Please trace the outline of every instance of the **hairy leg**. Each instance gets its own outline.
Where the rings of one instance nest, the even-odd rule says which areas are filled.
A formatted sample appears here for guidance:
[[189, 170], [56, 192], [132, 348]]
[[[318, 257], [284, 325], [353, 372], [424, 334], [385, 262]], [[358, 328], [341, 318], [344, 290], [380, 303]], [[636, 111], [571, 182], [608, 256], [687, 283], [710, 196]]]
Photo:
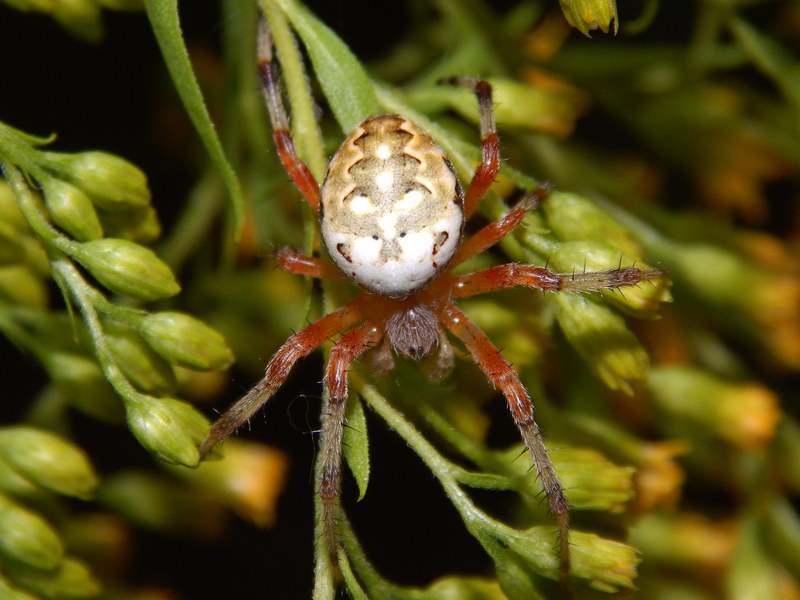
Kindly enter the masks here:
[[288, 247], [281, 247], [275, 257], [279, 267], [289, 272], [310, 277], [329, 280], [334, 279], [343, 279], [341, 274], [330, 262], [314, 257], [309, 257], [298, 251]]
[[277, 67], [274, 58], [272, 40], [267, 22], [262, 18], [259, 24], [257, 46], [257, 59], [258, 69], [265, 101], [270, 117], [274, 138], [280, 159], [286, 170], [296, 186], [302, 193], [313, 210], [318, 213], [320, 202], [320, 191], [317, 183], [307, 166], [298, 155], [291, 136], [286, 110], [283, 102]]
[[289, 337], [270, 360], [267, 366], [264, 378], [220, 417], [212, 426], [209, 434], [200, 447], [201, 456], [207, 454], [215, 445], [229, 436], [243, 424], [273, 396], [286, 380], [291, 369], [298, 360], [308, 355], [328, 339], [336, 334], [349, 328], [361, 319], [361, 313], [356, 300], [351, 303], [325, 316]]
[[327, 409], [323, 413], [320, 448], [322, 464], [322, 474], [318, 490], [322, 503], [322, 523], [324, 535], [334, 564], [338, 544], [336, 527], [341, 480], [341, 464], [342, 442], [348, 387], [347, 373], [349, 366], [357, 357], [379, 343], [383, 335], [382, 330], [369, 323], [345, 333], [334, 346], [331, 352], [323, 383], [328, 391], [328, 400]]
[[502, 289], [520, 286], [549, 291], [590, 292], [615, 289], [628, 286], [633, 286], [646, 281], [666, 278], [667, 271], [660, 269], [640, 269], [636, 267], [627, 267], [602, 271], [561, 274], [554, 273], [543, 267], [516, 263], [511, 263], [492, 267], [473, 273], [453, 278], [453, 297], [461, 298]]
[[558, 479], [534, 416], [532, 401], [518, 375], [482, 330], [476, 325], [457, 307], [450, 305], [445, 314], [445, 327], [463, 342], [476, 362], [491, 382], [506, 398], [511, 415], [532, 458], [558, 529], [562, 579], [566, 580], [570, 567], [569, 538], [569, 505]]
[[468, 88], [476, 94], [479, 103], [482, 159], [473, 176], [465, 195], [464, 210], [466, 220], [477, 210], [478, 205], [495, 178], [499, 169], [499, 142], [492, 104], [492, 87], [488, 82], [470, 77], [453, 77], [440, 80], [442, 84], [456, 85]]
[[539, 203], [547, 197], [552, 187], [548, 184], [544, 184], [528, 193], [502, 218], [487, 225], [463, 242], [457, 251], [450, 264], [450, 268], [462, 263], [496, 244], [519, 224], [528, 212], [535, 210]]

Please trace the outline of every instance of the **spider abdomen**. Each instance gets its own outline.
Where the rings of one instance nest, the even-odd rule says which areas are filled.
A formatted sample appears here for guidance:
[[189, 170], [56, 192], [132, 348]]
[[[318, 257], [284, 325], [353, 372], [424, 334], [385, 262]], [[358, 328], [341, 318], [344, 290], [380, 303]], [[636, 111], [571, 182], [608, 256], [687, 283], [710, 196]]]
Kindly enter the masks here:
[[360, 286], [375, 293], [395, 297], [403, 297], [421, 288], [445, 269], [459, 244], [463, 221], [463, 192], [453, 168], [441, 147], [417, 125], [399, 116], [383, 114], [369, 119], [356, 128], [345, 140], [332, 159], [321, 191], [322, 235], [331, 258], [344, 273]]

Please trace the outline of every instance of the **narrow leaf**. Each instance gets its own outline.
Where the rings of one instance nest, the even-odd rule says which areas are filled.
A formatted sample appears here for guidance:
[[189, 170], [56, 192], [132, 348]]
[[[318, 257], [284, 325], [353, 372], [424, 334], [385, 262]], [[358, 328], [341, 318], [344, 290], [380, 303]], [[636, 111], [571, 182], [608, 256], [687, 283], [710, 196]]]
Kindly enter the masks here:
[[347, 463], [356, 480], [359, 490], [359, 501], [365, 496], [370, 473], [369, 452], [366, 417], [361, 399], [358, 395], [354, 394], [349, 400], [347, 411], [347, 422], [343, 435], [344, 456]]
[[336, 119], [343, 131], [349, 132], [368, 117], [377, 114], [381, 111], [372, 83], [356, 57], [338, 36], [305, 8], [294, 0], [277, 0], [279, 4], [307, 49], [316, 75]]
[[193, 71], [189, 56], [184, 42], [179, 19], [177, 0], [144, 0], [145, 7], [168, 69], [189, 116], [206, 148], [212, 160], [220, 171], [233, 204], [234, 228], [238, 235], [243, 217], [243, 200], [239, 183], [233, 168], [226, 158], [222, 145], [206, 106], [199, 86]]

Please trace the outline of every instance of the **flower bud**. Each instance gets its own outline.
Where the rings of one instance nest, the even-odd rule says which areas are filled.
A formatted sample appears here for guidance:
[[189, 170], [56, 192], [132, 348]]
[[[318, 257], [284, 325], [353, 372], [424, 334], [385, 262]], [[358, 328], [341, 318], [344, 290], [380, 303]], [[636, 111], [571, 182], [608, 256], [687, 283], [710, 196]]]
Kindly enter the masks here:
[[2, 573], [0, 573], [0, 598], [7, 600], [39, 600], [39, 599], [23, 591], [13, 587], [11, 583], [6, 580]]
[[96, 0], [99, 5], [108, 9], [122, 11], [136, 11], [144, 9], [144, 0]]
[[83, 190], [67, 182], [54, 178], [49, 178], [43, 182], [44, 202], [53, 222], [68, 234], [78, 241], [86, 241], [99, 239], [103, 237], [103, 230], [92, 202]]
[[81, 244], [74, 258], [84, 266], [100, 283], [113, 292], [126, 296], [142, 300], [155, 300], [172, 296], [180, 292], [180, 287], [168, 266], [158, 258], [152, 250], [126, 240], [108, 238]]
[[[225, 525], [226, 511], [223, 506], [214, 496], [194, 487], [181, 484], [173, 479], [155, 475], [151, 472], [129, 470], [114, 474], [105, 479], [98, 494], [99, 501], [115, 513], [123, 516], [127, 521], [150, 530], [190, 536], [194, 538], [201, 536], [218, 536]], [[197, 473], [196, 469], [177, 468], [173, 471], [179, 475]]]
[[102, 37], [103, 32], [100, 7], [92, 0], [58, 0], [52, 8], [52, 17], [72, 34], [86, 41], [99, 42]]
[[0, 266], [16, 264], [22, 260], [24, 256], [24, 252], [21, 243], [21, 238], [20, 231], [9, 224], [0, 220]]
[[601, 510], [621, 513], [634, 497], [633, 478], [635, 471], [633, 467], [615, 465], [599, 452], [591, 449], [561, 448], [553, 457], [553, 463], [567, 493], [571, 507], [580, 510]]
[[77, 447], [50, 433], [24, 426], [16, 426], [0, 429], [0, 457], [20, 475], [43, 488], [65, 495], [85, 499], [91, 498], [98, 483], [98, 478], [86, 455]]
[[761, 448], [773, 438], [777, 424], [781, 417], [778, 400], [772, 392], [756, 384], [727, 382], [700, 370], [684, 367], [660, 367], [652, 370], [648, 383], [648, 390], [660, 409], [670, 414], [672, 422], [676, 417], [685, 423], [698, 425], [705, 431], [711, 432], [734, 446], [746, 449]]
[[[610, 593], [623, 589], [632, 589], [637, 567], [640, 560], [637, 551], [631, 546], [615, 541], [602, 538], [596, 535], [573, 530], [570, 535], [572, 567], [570, 575], [587, 581], [588, 586]], [[501, 563], [522, 562], [529, 570], [540, 573], [552, 579], [558, 579], [558, 562], [553, 545], [553, 529], [548, 526], [538, 526], [510, 535], [504, 530], [494, 533], [497, 540], [507, 552], [511, 553], [511, 557], [493, 556], [500, 577]]]
[[3, 562], [11, 560], [36, 569], [51, 570], [57, 568], [63, 559], [64, 550], [59, 536], [48, 523], [38, 515], [22, 507], [0, 494], [0, 555], [4, 558]]
[[94, 418], [109, 423], [121, 423], [123, 415], [122, 407], [118, 397], [106, 379], [95, 360], [83, 355], [63, 352], [54, 352], [44, 357], [44, 366], [56, 388], [74, 408]]
[[615, 263], [619, 262], [620, 256], [639, 257], [642, 250], [627, 230], [587, 198], [578, 194], [566, 192], [552, 191], [540, 208], [546, 216], [548, 225], [553, 235], [563, 242], [582, 241], [597, 241], [613, 246], [617, 251]]
[[25, 232], [29, 231], [29, 224], [19, 208], [15, 194], [9, 185], [2, 179], [0, 179], [0, 221], [14, 228], [21, 232]]
[[[579, 242], [559, 243], [549, 259], [551, 268], [561, 273], [588, 273], [596, 271], [605, 271], [634, 266], [644, 271], [650, 269], [648, 265], [623, 257], [617, 248], [601, 241], [591, 241]], [[637, 284], [601, 291], [603, 298], [626, 312], [639, 316], [652, 316], [661, 302], [670, 301], [669, 280], [664, 276], [642, 281]]]
[[88, 194], [92, 202], [101, 209], [111, 212], [134, 207], [143, 207], [149, 204], [151, 196], [145, 174], [133, 164], [117, 156], [99, 151], [90, 151], [77, 154], [46, 153], [45, 156], [72, 182]]
[[616, 0], [560, 0], [561, 8], [564, 15], [569, 24], [577, 29], [590, 38], [590, 30], [601, 29], [605, 34], [611, 30], [615, 35], [618, 27], [618, 18]]
[[194, 468], [200, 462], [197, 446], [207, 435], [210, 428], [208, 421], [189, 404], [175, 399], [167, 398], [156, 398], [140, 395], [133, 399], [126, 399], [126, 407], [128, 424], [134, 435], [145, 448], [163, 460]]
[[107, 212], [100, 214], [101, 222], [108, 237], [120, 238], [145, 244], [159, 238], [161, 234], [161, 226], [156, 211], [151, 205], [139, 207], [116, 211], [112, 213]]
[[628, 329], [622, 317], [609, 307], [585, 297], [569, 294], [559, 294], [554, 297], [557, 306], [556, 317], [567, 339], [596, 375], [611, 389], [632, 393], [631, 381], [645, 378], [649, 364], [648, 355], [637, 339]]
[[136, 331], [126, 325], [114, 322], [110, 322], [105, 325], [105, 331], [109, 349], [116, 363], [128, 379], [141, 390], [156, 395], [173, 391], [176, 386], [176, 378], [172, 367], [150, 348]]
[[652, 513], [644, 516], [631, 528], [630, 539], [632, 544], [641, 550], [649, 563], [672, 569], [686, 569], [718, 572], [728, 567], [731, 553], [736, 545], [738, 536], [732, 522], [714, 523], [699, 515], [683, 513], [672, 515]]
[[76, 559], [67, 557], [58, 569], [49, 571], [36, 570], [16, 565], [9, 565], [7, 570], [10, 579], [20, 586], [30, 591], [35, 595], [41, 598], [67, 598], [72, 600], [94, 598], [100, 594], [101, 586], [84, 563]]
[[180, 469], [175, 471], [184, 479], [195, 485], [207, 489], [222, 500], [244, 518], [262, 527], [270, 526], [274, 524], [278, 499], [285, 486], [288, 469], [288, 459], [284, 453], [276, 449], [261, 444], [231, 439], [224, 444], [225, 460], [204, 462], [199, 469], [194, 470]]
[[224, 338], [220, 333], [196, 319], [185, 314], [176, 312], [162, 312], [149, 314], [143, 318], [139, 326], [139, 333], [153, 349], [171, 363], [202, 370], [219, 370], [227, 368], [233, 361], [234, 357]]
[[43, 281], [39, 278], [27, 267], [15, 265], [14, 266], [0, 267], [0, 298], [12, 304], [32, 308], [43, 309], [47, 307], [49, 294]]

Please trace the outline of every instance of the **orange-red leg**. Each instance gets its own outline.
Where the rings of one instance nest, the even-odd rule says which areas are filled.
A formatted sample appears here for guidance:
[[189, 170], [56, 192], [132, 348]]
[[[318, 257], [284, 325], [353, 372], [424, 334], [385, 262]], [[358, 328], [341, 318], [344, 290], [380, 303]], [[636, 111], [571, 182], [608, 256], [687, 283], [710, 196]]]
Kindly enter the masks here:
[[350, 365], [357, 357], [379, 343], [383, 335], [381, 330], [369, 323], [345, 333], [334, 346], [331, 352], [324, 380], [329, 397], [327, 408], [323, 413], [320, 448], [322, 460], [322, 473], [318, 491], [322, 502], [324, 534], [331, 554], [335, 558], [337, 543], [336, 527], [341, 477], [341, 465], [342, 443], [348, 387], [347, 373]]
[[451, 268], [466, 261], [494, 245], [515, 228], [523, 219], [527, 213], [535, 209], [547, 196], [551, 188], [547, 183], [528, 193], [502, 218], [485, 226], [461, 244], [451, 262]]
[[279, 267], [289, 272], [310, 277], [324, 279], [337, 279], [342, 277], [338, 270], [327, 261], [314, 257], [309, 257], [298, 251], [288, 247], [283, 247], [277, 252], [276, 259]]
[[281, 162], [296, 186], [302, 193], [313, 210], [318, 213], [320, 202], [320, 191], [317, 183], [307, 166], [298, 155], [291, 136], [286, 110], [283, 102], [278, 73], [274, 57], [271, 37], [268, 24], [262, 18], [258, 30], [258, 69], [262, 85], [262, 90], [272, 125], [273, 135]]
[[334, 335], [351, 327], [362, 318], [358, 305], [358, 299], [351, 303], [325, 316], [289, 337], [268, 363], [264, 378], [243, 397], [224, 413], [213, 425], [208, 436], [200, 446], [200, 454], [205, 455], [218, 443], [224, 440], [243, 424], [276, 393], [288, 376], [291, 369], [298, 360], [306, 356]]
[[495, 119], [492, 104], [492, 87], [488, 82], [470, 77], [454, 77], [442, 79], [439, 83], [457, 85], [469, 88], [476, 94], [479, 103], [482, 157], [465, 194], [464, 211], [466, 220], [473, 215], [486, 192], [494, 180], [499, 169], [499, 140], [497, 135]]
[[534, 416], [532, 401], [518, 375], [482, 330], [467, 318], [465, 314], [454, 305], [450, 305], [445, 312], [444, 323], [448, 330], [463, 342], [474, 359], [492, 383], [506, 398], [511, 415], [532, 458], [557, 525], [560, 551], [562, 577], [566, 578], [569, 572], [569, 505], [558, 479]]
[[492, 267], [473, 273], [454, 278], [452, 290], [455, 298], [473, 296], [479, 294], [518, 286], [549, 291], [590, 292], [606, 290], [635, 285], [645, 281], [666, 277], [666, 271], [659, 269], [640, 269], [636, 267], [626, 267], [612, 270], [563, 274], [554, 273], [545, 268], [524, 264], [510, 263]]

